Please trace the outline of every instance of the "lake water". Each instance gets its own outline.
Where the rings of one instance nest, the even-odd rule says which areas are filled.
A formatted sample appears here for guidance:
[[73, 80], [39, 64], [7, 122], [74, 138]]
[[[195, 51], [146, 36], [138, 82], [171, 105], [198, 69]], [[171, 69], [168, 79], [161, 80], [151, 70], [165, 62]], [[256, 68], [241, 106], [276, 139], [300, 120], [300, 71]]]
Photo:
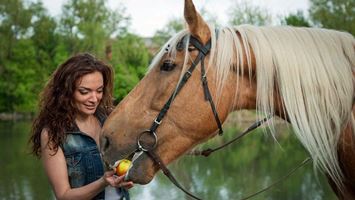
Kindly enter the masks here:
[[[238, 142], [208, 157], [198, 157], [186, 156], [169, 166], [181, 184], [193, 193], [204, 199], [239, 199], [249, 195], [271, 184], [305, 159], [307, 154], [301, 145], [284, 125], [277, 127], [279, 144], [261, 131], [255, 131]], [[30, 122], [0, 122], [0, 200], [46, 200], [55, 199], [52, 191], [39, 160], [28, 154], [29, 148], [27, 141], [29, 136]], [[260, 200], [329, 200], [336, 199], [325, 178], [320, 172], [316, 178], [312, 165], [309, 163], [304, 167], [300, 169], [290, 177], [271, 189], [253, 198]], [[132, 199], [156, 200], [165, 199], [171, 200], [190, 199], [186, 195], [176, 188], [161, 172], [154, 179], [150, 184], [142, 186], [137, 185], [130, 190]], [[203, 148], [220, 144], [238, 132], [231, 127], [223, 137], [219, 137], [203, 145]]]

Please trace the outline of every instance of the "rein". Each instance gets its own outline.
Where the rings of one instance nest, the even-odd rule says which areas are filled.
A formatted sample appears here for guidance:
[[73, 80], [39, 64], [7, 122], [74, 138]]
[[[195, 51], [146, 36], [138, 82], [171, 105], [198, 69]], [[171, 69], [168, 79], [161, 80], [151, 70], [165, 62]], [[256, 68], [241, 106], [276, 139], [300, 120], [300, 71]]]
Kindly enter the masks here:
[[[199, 52], [197, 57], [192, 63], [189, 69], [185, 73], [182, 78], [179, 82], [175, 90], [165, 104], [153, 122], [149, 130], [144, 131], [138, 136], [137, 143], [138, 147], [135, 154], [133, 161], [144, 152], [156, 163], [163, 172], [175, 186], [191, 197], [198, 200], [202, 199], [194, 195], [184, 188], [179, 183], [170, 171], [162, 161], [160, 157], [156, 154], [155, 149], [158, 143], [158, 139], [156, 131], [166, 114], [169, 109], [172, 102], [191, 76], [198, 63], [201, 62], [201, 80], [203, 88], [205, 100], [210, 102], [210, 106], [212, 111], [219, 130], [219, 135], [222, 135], [223, 133], [222, 125], [219, 117], [209, 89], [206, 74], [204, 63], [204, 59], [209, 52], [211, 48], [211, 40], [208, 41], [206, 45], [201, 44], [197, 39], [190, 35], [190, 44], [194, 46]], [[195, 151], [190, 153], [194, 155], [203, 155], [207, 157], [213, 152], [219, 150], [232, 143], [236, 141], [261, 125], [265, 122], [272, 117], [271, 115], [261, 120], [256, 122], [241, 134], [235, 138], [228, 142], [216, 148], [212, 149], [207, 149], [201, 152]], [[310, 159], [310, 157], [294, 169], [290, 171], [287, 175], [283, 177], [278, 181], [266, 188], [256, 193], [245, 198], [243, 198], [244, 200], [252, 197], [270, 188], [278, 183], [283, 179], [289, 176], [300, 167], [306, 164]], [[147, 142], [148, 138], [152, 139]]]
[[238, 140], [260, 126], [267, 121], [272, 117], [270, 114], [269, 116], [261, 120], [257, 121], [245, 130], [240, 134], [233, 139], [219, 146], [212, 149], [210, 148], [201, 151], [197, 150], [193, 151], [188, 153], [187, 155], [197, 155], [195, 156], [201, 155], [207, 157], [212, 153], [221, 149], [229, 145]]

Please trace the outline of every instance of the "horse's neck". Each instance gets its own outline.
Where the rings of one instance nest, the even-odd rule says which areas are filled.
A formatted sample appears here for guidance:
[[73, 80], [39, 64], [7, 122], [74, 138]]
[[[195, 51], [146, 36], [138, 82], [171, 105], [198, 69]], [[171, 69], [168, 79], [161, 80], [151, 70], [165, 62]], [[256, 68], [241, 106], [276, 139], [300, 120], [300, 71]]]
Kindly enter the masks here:
[[[232, 104], [233, 109], [230, 111], [234, 112], [233, 111], [245, 109], [250, 110], [254, 110], [256, 109], [257, 87], [257, 83], [255, 79], [254, 79], [250, 81], [249, 79], [249, 75], [245, 75], [244, 78], [239, 77], [239, 81], [238, 86], [235, 86], [233, 90], [229, 90], [229, 91], [234, 94], [229, 98], [233, 98]], [[281, 98], [278, 92], [275, 89], [274, 94], [274, 114], [283, 119], [287, 121], [288, 121], [287, 113], [282, 102]], [[233, 92], [230, 91], [237, 91], [237, 93]]]
[[234, 106], [233, 106], [235, 110], [244, 109], [255, 109], [256, 107], [256, 103], [257, 89], [256, 80], [249, 81], [249, 80], [250, 79], [245, 76], [244, 78], [240, 78], [236, 89], [237, 93], [234, 99]]

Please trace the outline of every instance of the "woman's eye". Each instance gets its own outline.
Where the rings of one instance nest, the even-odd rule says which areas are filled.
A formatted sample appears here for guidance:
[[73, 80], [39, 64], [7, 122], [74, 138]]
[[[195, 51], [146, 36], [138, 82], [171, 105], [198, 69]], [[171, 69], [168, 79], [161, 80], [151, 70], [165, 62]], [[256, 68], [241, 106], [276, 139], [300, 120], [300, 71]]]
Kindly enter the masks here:
[[174, 62], [170, 61], [165, 61], [161, 66], [160, 70], [163, 71], [169, 71], [173, 70], [176, 66], [176, 64]]
[[86, 91], [79, 90], [80, 94], [84, 95], [89, 93]]

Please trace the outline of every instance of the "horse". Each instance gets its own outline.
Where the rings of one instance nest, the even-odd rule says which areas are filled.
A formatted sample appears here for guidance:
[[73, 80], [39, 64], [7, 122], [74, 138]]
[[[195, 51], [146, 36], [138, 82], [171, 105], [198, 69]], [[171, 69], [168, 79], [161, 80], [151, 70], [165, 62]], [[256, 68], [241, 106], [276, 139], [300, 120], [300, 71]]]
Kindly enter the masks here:
[[[188, 27], [169, 39], [152, 61], [145, 76], [111, 113], [104, 124], [100, 140], [100, 148], [104, 162], [111, 165], [117, 160], [128, 158], [134, 162], [126, 175], [126, 179], [141, 184], [148, 184], [162, 167], [159, 163], [167, 165], [188, 152], [197, 145], [211, 138], [222, 132], [222, 125], [230, 113], [242, 109], [256, 110], [259, 118], [271, 115], [280, 117], [291, 125], [297, 137], [311, 157], [315, 168], [325, 173], [336, 195], [341, 199], [355, 199], [355, 97], [355, 58], [354, 54], [355, 40], [351, 34], [330, 29], [292, 27], [288, 26], [260, 27], [245, 25], [215, 29], [213, 25], [207, 24], [197, 11], [192, 0], [185, 0], [184, 15]], [[153, 150], [159, 159], [158, 163], [151, 155], [149, 150]], [[273, 120], [266, 123], [273, 132]]]

